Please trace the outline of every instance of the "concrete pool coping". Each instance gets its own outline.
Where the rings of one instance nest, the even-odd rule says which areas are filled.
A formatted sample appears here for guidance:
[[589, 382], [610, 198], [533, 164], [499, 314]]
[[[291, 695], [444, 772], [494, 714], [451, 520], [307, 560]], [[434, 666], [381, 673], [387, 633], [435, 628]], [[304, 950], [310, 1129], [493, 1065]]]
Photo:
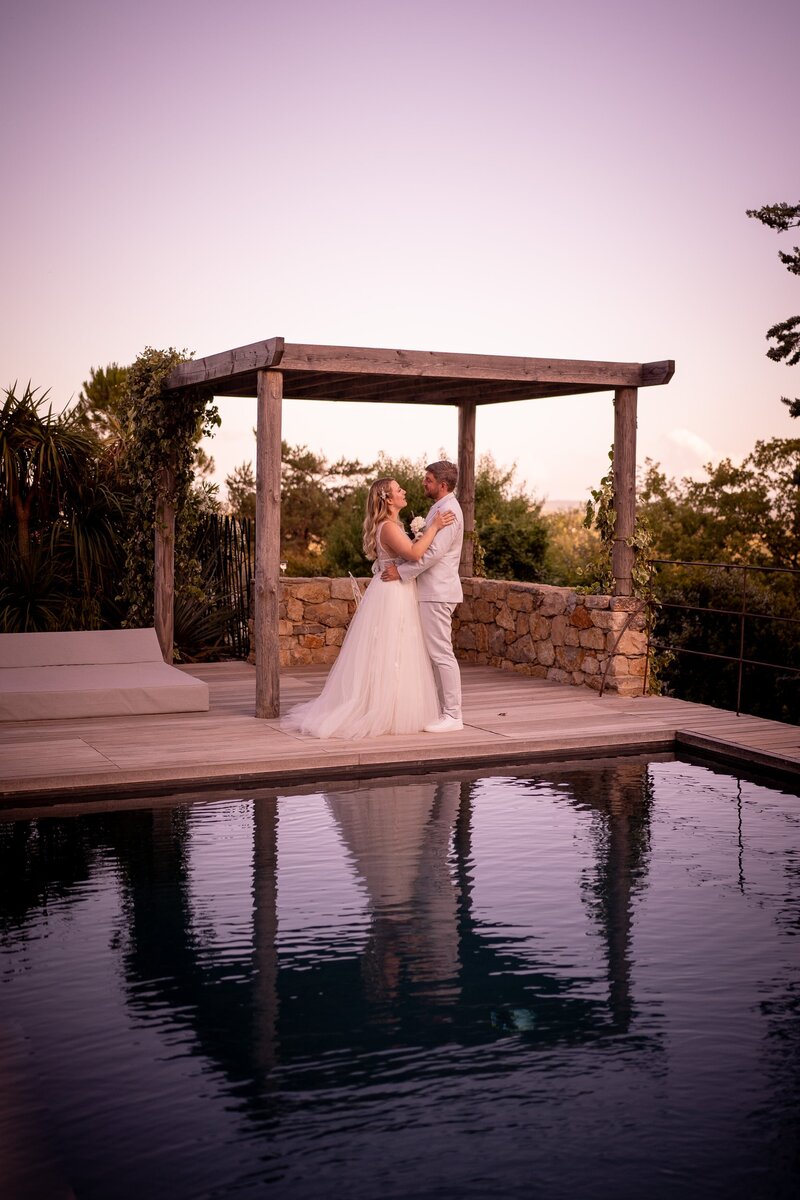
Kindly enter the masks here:
[[[243, 662], [225, 662], [180, 668], [209, 684], [211, 705], [208, 712], [7, 722], [0, 728], [0, 808], [5, 809], [82, 800], [101, 803], [129, 797], [156, 796], [187, 790], [306, 785], [322, 780], [409, 775], [498, 764], [516, 765], [621, 754], [687, 751], [800, 781], [800, 727], [664, 697], [622, 698], [483, 667], [463, 665], [465, 730], [449, 734], [382, 737], [367, 741], [320, 741], [281, 731], [278, 721], [254, 718], [255, 669]], [[328, 671], [313, 666], [281, 672], [282, 711], [320, 692]]]

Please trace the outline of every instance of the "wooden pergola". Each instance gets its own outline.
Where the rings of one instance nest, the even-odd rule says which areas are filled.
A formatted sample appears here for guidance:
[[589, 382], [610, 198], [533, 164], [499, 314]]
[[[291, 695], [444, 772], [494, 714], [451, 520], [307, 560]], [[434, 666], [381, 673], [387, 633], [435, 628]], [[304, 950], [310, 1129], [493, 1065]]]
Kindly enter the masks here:
[[[279, 652], [278, 629], [280, 558], [281, 416], [283, 399], [446, 405], [458, 407], [458, 497], [464, 514], [465, 534], [461, 574], [471, 576], [473, 563], [476, 408], [481, 405], [603, 391], [614, 391], [614, 471], [616, 515], [613, 567], [616, 595], [630, 595], [633, 552], [627, 543], [635, 528], [636, 416], [638, 388], [667, 384], [674, 373], [674, 362], [629, 363], [491, 356], [287, 343], [277, 337], [179, 365], [170, 375], [166, 385], [177, 401], [185, 388], [207, 387], [212, 396], [257, 397], [255, 641], [257, 718], [273, 718], [279, 716]], [[162, 504], [156, 523], [155, 570], [155, 625], [166, 660], [172, 661], [174, 569], [174, 511]]]

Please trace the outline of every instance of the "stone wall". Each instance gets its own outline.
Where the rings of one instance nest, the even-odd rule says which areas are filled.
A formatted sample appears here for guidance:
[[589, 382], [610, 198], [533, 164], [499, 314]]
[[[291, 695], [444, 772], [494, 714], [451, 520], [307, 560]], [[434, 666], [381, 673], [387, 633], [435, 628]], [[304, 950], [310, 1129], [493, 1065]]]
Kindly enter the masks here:
[[[455, 651], [461, 661], [492, 666], [538, 678], [600, 689], [603, 678], [605, 689], [628, 697], [642, 694], [646, 657], [646, 638], [641, 601], [632, 598], [575, 594], [571, 589], [543, 585], [471, 578], [463, 581], [464, 601], [457, 608], [453, 623]], [[332, 664], [336, 657], [355, 607], [354, 585], [350, 578], [294, 578], [281, 580], [279, 637], [281, 666]], [[362, 593], [370, 580], [366, 578], [355, 581]]]

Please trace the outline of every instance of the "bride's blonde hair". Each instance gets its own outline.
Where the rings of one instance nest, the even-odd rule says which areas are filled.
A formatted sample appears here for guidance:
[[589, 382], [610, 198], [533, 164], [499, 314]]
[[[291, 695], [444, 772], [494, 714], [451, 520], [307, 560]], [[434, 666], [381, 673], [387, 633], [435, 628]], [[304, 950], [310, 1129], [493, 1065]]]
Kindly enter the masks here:
[[377, 531], [378, 525], [389, 517], [389, 486], [392, 482], [391, 478], [377, 479], [371, 486], [367, 498], [366, 503], [362, 542], [365, 556], [370, 560], [374, 560], [377, 556]]

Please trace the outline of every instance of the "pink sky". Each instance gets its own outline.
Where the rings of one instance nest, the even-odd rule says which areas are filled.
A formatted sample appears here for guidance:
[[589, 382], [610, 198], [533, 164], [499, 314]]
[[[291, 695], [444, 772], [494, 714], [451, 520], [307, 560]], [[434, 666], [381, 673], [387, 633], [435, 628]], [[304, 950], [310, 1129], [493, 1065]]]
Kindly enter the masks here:
[[[20, 0], [6, 7], [1, 52], [5, 88], [1, 386], [20, 380], [49, 388], [57, 408], [76, 396], [92, 365], [131, 361], [145, 345], [186, 347], [202, 355], [279, 334], [291, 341], [556, 357], [677, 361], [671, 385], [641, 392], [638, 458], [655, 457], [671, 474], [697, 473], [708, 458], [744, 457], [757, 438], [800, 435], [778, 396], [800, 394], [798, 372], [766, 360], [766, 327], [800, 310], [800, 284], [776, 258], [794, 243], [745, 218], [745, 208], [800, 199], [795, 138], [800, 10], [794, 0], [671, 0], [436, 2], [373, 3], [144, 0], [134, 6], [103, 0]], [[613, 424], [610, 394], [492, 407], [478, 412], [478, 452], [490, 451], [541, 496], [582, 499], [604, 470]], [[283, 436], [331, 455], [455, 455], [456, 411], [286, 402]], [[226, 401], [223, 428], [210, 446], [220, 477], [253, 454], [254, 402]]]

